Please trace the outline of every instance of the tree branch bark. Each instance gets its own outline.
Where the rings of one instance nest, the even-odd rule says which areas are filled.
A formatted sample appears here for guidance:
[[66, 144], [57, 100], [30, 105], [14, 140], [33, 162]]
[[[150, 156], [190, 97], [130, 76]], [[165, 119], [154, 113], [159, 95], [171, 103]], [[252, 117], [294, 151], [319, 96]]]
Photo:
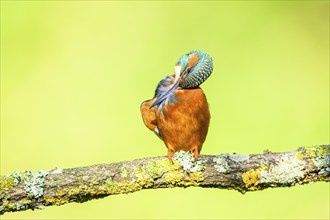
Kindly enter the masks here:
[[267, 150], [262, 154], [241, 155], [237, 154], [224, 154], [213, 156], [201, 155], [198, 161], [194, 161], [191, 153], [181, 152], [175, 154], [172, 162], [165, 157], [156, 157], [109, 164], [102, 164], [79, 168], [55, 169], [48, 172], [44, 171], [33, 172], [27, 171], [23, 173], [16, 172], [0, 177], [0, 214], [11, 211], [18, 211], [30, 209], [40, 209], [52, 205], [60, 205], [71, 202], [81, 202], [110, 195], [135, 192], [143, 189], [193, 186], [229, 189], [237, 190], [242, 193], [249, 191], [256, 191], [271, 187], [286, 187], [320, 181], [330, 182], [330, 145], [322, 145], [307, 148], [302, 147], [295, 151], [280, 153], [273, 153]]

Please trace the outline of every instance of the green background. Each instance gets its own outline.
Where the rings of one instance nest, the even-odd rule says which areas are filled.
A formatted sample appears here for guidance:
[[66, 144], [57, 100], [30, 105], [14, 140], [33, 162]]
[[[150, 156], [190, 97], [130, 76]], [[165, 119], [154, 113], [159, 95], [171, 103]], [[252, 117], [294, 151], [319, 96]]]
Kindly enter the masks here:
[[[141, 102], [152, 97], [157, 83], [162, 78], [173, 73], [174, 65], [180, 56], [194, 49], [199, 49], [209, 52], [214, 61], [214, 72], [202, 86], [208, 98], [212, 117], [208, 136], [201, 154], [240, 153], [261, 153], [266, 149], [276, 152], [293, 150], [299, 147], [329, 143], [329, 1], [211, 1], [207, 2], [193, 1], [168, 2], [162, 1], [128, 1], [124, 2], [108, 1], [1, 1], [1, 175], [17, 171], [76, 167], [102, 163], [108, 163], [167, 154], [165, 146], [156, 136], [145, 127], [140, 116], [139, 107]], [[58, 207], [48, 207], [44, 210], [28, 211], [17, 213], [6, 213], [2, 219], [45, 218], [170, 218], [283, 219], [329, 219], [329, 183], [316, 183], [301, 187], [270, 189], [243, 195], [235, 191], [201, 188], [145, 190], [131, 194], [111, 196], [81, 204], [73, 203]]]

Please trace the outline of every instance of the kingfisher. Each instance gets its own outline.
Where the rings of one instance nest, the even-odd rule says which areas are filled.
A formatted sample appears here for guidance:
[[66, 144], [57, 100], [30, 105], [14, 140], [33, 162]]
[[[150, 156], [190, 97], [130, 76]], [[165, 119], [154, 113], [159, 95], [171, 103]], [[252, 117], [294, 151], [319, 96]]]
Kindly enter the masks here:
[[165, 144], [167, 148], [167, 156], [171, 161], [175, 152], [182, 151], [187, 151], [191, 152], [196, 160], [198, 159], [202, 146], [206, 138], [210, 121], [210, 114], [207, 100], [203, 91], [200, 86], [211, 74], [213, 70], [213, 60], [209, 54], [200, 50], [194, 50], [180, 57], [174, 68], [174, 73], [162, 79], [158, 84], [153, 98], [142, 102], [140, 109], [145, 126], [156, 134]]

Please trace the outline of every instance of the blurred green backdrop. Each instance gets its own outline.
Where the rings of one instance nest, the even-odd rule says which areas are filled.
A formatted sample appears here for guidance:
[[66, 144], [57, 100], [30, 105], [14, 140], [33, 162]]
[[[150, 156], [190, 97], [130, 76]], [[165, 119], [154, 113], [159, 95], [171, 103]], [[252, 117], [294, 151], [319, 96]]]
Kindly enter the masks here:
[[[76, 167], [162, 155], [166, 155], [166, 149], [163, 143], [143, 125], [138, 107], [142, 101], [151, 97], [159, 80], [173, 72], [174, 64], [180, 56], [194, 48], [208, 51], [214, 59], [214, 73], [202, 86], [208, 99], [212, 116], [209, 133], [201, 154], [240, 153], [262, 153], [265, 148], [274, 151], [290, 151], [302, 146], [329, 144], [329, 1], [210, 1], [206, 2], [198, 1], [125, 1], [1, 1], [1, 175], [15, 171]], [[301, 187], [274, 189], [242, 195], [235, 191], [196, 188], [148, 190], [126, 195], [113, 196], [80, 204], [71, 204], [39, 210], [5, 214], [2, 219], [119, 218], [149, 218], [222, 219], [329, 219], [329, 183], [318, 183]]]

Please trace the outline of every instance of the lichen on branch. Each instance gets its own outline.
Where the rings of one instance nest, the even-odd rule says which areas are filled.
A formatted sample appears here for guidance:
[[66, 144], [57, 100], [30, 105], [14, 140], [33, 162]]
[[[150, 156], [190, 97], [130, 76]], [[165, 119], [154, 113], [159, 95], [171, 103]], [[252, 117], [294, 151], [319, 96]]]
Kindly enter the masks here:
[[271, 187], [283, 187], [320, 181], [330, 182], [330, 144], [311, 147], [302, 147], [295, 151], [280, 153], [274, 153], [267, 151], [262, 154], [241, 155], [237, 154], [224, 154], [213, 156], [201, 155], [197, 162], [189, 152], [177, 152], [171, 161], [164, 157], [156, 157], [109, 164], [102, 164], [85, 167], [62, 169], [57, 168], [48, 172], [44, 171], [33, 172], [29, 171], [22, 173], [16, 171], [0, 177], [0, 214], [11, 211], [18, 211], [30, 209], [40, 209], [52, 205], [60, 205], [71, 202], [81, 202], [110, 195], [135, 192], [143, 189], [177, 187], [187, 187], [192, 186], [234, 189], [242, 193], [249, 191], [256, 191]]

